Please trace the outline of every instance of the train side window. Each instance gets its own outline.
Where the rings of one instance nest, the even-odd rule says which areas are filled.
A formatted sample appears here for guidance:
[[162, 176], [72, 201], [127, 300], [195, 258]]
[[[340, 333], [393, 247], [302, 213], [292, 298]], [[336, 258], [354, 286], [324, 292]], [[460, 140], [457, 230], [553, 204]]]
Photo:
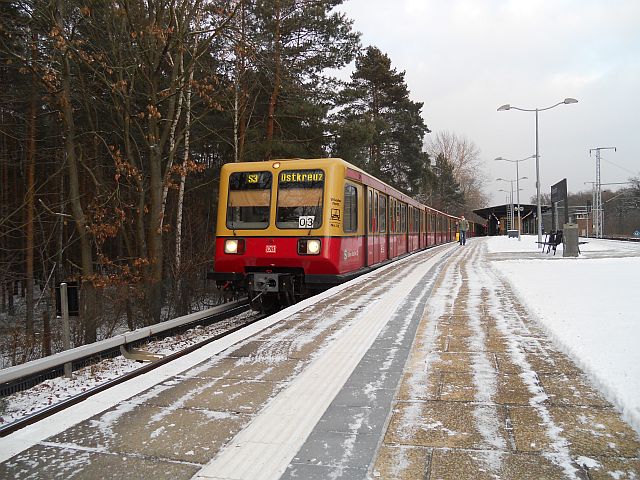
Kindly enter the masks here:
[[401, 232], [406, 234], [407, 230], [407, 205], [402, 203], [401, 208], [401, 222], [400, 220], [401, 226]]
[[379, 230], [381, 233], [385, 233], [387, 229], [386, 219], [387, 217], [387, 200], [384, 195], [380, 195], [379, 206]]
[[357, 190], [354, 185], [346, 184], [344, 192], [344, 213], [343, 215], [344, 219], [343, 226], [344, 232], [356, 232], [358, 227], [358, 205]]
[[379, 195], [376, 191], [374, 197], [374, 216], [373, 231], [376, 232], [378, 231], [378, 219], [379, 199]]

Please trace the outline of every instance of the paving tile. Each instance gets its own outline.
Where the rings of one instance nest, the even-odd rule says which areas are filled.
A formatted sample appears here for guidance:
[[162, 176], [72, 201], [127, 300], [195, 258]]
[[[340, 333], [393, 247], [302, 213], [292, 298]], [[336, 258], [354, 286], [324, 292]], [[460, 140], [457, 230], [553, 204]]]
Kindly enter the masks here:
[[373, 378], [379, 377], [381, 373], [393, 374], [398, 378], [404, 370], [407, 351], [403, 352], [397, 349], [370, 349], [358, 364], [354, 373], [361, 374], [365, 372]]
[[587, 468], [590, 480], [610, 480], [614, 479], [625, 480], [635, 480], [640, 478], [640, 458], [635, 458], [631, 459], [611, 457], [599, 457], [595, 456], [587, 459], [578, 459], [578, 462], [587, 463], [590, 467]]
[[541, 480], [566, 479], [566, 476], [561, 468], [540, 455], [529, 455], [492, 451], [461, 451], [436, 449], [433, 453], [428, 480], [458, 480], [462, 479], [485, 480], [505, 479], [524, 480]]
[[276, 395], [283, 387], [281, 385], [270, 382], [259, 382], [247, 380], [231, 379], [222, 379], [192, 395], [183, 402], [184, 408], [203, 409], [214, 411], [245, 413], [255, 413], [272, 397]]
[[530, 366], [538, 375], [545, 374], [556, 374], [561, 373], [570, 376], [577, 376], [583, 373], [566, 355], [553, 351], [548, 351], [544, 354], [537, 353], [531, 354], [527, 354], [526, 359]]
[[633, 429], [621, 420], [619, 413], [612, 408], [597, 408], [585, 406], [575, 406], [559, 407], [548, 407], [555, 423], [563, 429], [563, 434], [570, 443], [570, 450], [572, 454], [589, 456], [594, 455], [611, 456], [640, 457], [640, 439]]
[[504, 336], [496, 334], [488, 335], [485, 339], [484, 346], [483, 350], [488, 352], [499, 353], [503, 353], [508, 352], [510, 346], [508, 340]]
[[473, 375], [470, 373], [444, 372], [441, 377], [440, 394], [440, 399], [444, 401], [454, 401], [471, 402], [475, 399], [476, 389], [473, 380]]
[[141, 458], [130, 455], [116, 455], [64, 447], [48, 445], [36, 445], [30, 449], [0, 464], [0, 478], [8, 479], [37, 478], [75, 478], [116, 480], [143, 479], [152, 478], [156, 480], [186, 480], [191, 478], [202, 466], [192, 463], [167, 461], [159, 458]]
[[441, 349], [442, 351], [449, 352], [468, 352], [472, 351], [469, 341], [469, 337], [448, 336], [442, 339], [444, 344]]
[[371, 407], [383, 404], [390, 404], [394, 397], [395, 389], [385, 388], [376, 388], [364, 389], [360, 386], [357, 387], [349, 386], [342, 389], [334, 399], [331, 405], [342, 406], [367, 407]]
[[398, 401], [432, 400], [436, 400], [440, 398], [440, 392], [441, 374], [438, 372], [414, 371], [410, 371], [403, 375], [397, 397]]
[[438, 323], [438, 328], [441, 335], [463, 338], [471, 337], [475, 335], [474, 331], [469, 324], [469, 317], [465, 316], [464, 318], [458, 318], [456, 322], [442, 323]]
[[539, 453], [552, 450], [552, 440], [550, 439], [543, 419], [534, 407], [516, 406], [508, 408], [509, 417], [511, 420], [515, 442], [516, 451], [528, 453]]
[[549, 397], [549, 401], [554, 405], [588, 405], [604, 407], [610, 405], [602, 396], [589, 382], [587, 377], [583, 375], [569, 377], [563, 374], [540, 374], [540, 380], [541, 384]]
[[285, 472], [278, 480], [288, 480], [292, 479], [301, 480], [325, 480], [329, 479], [358, 480], [363, 480], [367, 478], [367, 470], [360, 468], [354, 468], [307, 464], [290, 464]]
[[525, 405], [529, 405], [533, 395], [520, 376], [515, 374], [501, 374], [497, 376], [497, 391], [494, 399], [496, 403], [506, 405], [518, 404]]
[[488, 448], [487, 442], [476, 425], [476, 410], [480, 417], [496, 417], [497, 434], [500, 440], [507, 444], [507, 434], [504, 428], [506, 417], [506, 411], [503, 407], [455, 402], [437, 402], [403, 402], [396, 405], [384, 439], [385, 444], [411, 445], [438, 448]]
[[380, 432], [386, 423], [388, 415], [388, 410], [387, 406], [362, 407], [355, 407], [335, 405], [331, 405], [323, 415], [313, 431], [324, 432], [335, 432], [349, 434], [369, 434], [373, 432]]
[[255, 359], [269, 361], [282, 361], [288, 359], [307, 359], [311, 354], [319, 349], [326, 338], [323, 334], [308, 340], [304, 340], [299, 338], [293, 339], [273, 341], [250, 341], [234, 349], [229, 351], [228, 356], [236, 358], [239, 357], [248, 357]]
[[370, 464], [377, 448], [380, 436], [364, 434], [353, 435], [340, 432], [314, 432], [307, 440], [290, 463], [304, 465], [329, 466], [351, 468]]
[[[278, 382], [285, 380], [294, 375], [294, 372], [302, 370], [305, 364], [304, 361], [293, 359], [284, 359], [276, 361], [261, 360], [251, 359], [247, 357], [237, 358], [225, 357], [206, 370], [199, 369], [197, 376], [201, 378], [206, 377], [234, 379], [257, 380], [263, 381]], [[187, 371], [183, 376], [189, 376], [191, 372]]]
[[429, 357], [433, 360], [429, 363], [432, 369], [444, 372], [448, 372], [467, 373], [473, 361], [473, 354], [466, 352], [462, 353], [454, 352], [441, 352], [443, 353], [433, 354]]
[[523, 367], [519, 364], [514, 362], [511, 358], [509, 354], [503, 353], [493, 353], [495, 360], [496, 358], [496, 362], [498, 372], [508, 374], [518, 374], [523, 373]]
[[144, 405], [120, 410], [112, 410], [81, 423], [47, 440], [52, 443], [99, 449], [124, 454], [132, 454], [178, 461], [205, 463], [214, 456], [218, 449], [235, 435], [249, 421], [248, 416], [180, 408], [173, 410], [162, 407]]
[[377, 459], [372, 470], [372, 478], [378, 478], [386, 480], [413, 480], [425, 478], [426, 473], [429, 467], [431, 455], [431, 449], [420, 447], [394, 446], [382, 446], [378, 454]]

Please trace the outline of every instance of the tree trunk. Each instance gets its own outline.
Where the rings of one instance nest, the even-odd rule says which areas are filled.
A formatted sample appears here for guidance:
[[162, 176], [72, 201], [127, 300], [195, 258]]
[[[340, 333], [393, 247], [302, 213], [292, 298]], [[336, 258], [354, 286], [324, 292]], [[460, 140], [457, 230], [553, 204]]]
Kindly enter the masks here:
[[[64, 140], [67, 168], [69, 179], [69, 200], [78, 235], [81, 253], [81, 263], [83, 280], [81, 291], [81, 309], [80, 314], [84, 329], [84, 343], [95, 342], [97, 337], [96, 308], [96, 292], [93, 283], [93, 257], [87, 222], [80, 198], [78, 162], [75, 143], [76, 132], [71, 97], [71, 72], [66, 47], [62, 46], [61, 51], [62, 74], [61, 79], [61, 88], [57, 95], [63, 118]], [[57, 0], [55, 16], [56, 25], [62, 35], [64, 29], [62, 18], [62, 0]]]
[[[34, 220], [35, 198], [35, 166], [36, 144], [36, 116], [37, 106], [36, 95], [37, 95], [35, 75], [32, 75], [32, 84], [28, 118], [28, 137], [26, 175], [27, 179], [26, 204], [26, 250], [25, 254], [26, 266], [26, 332], [29, 342], [34, 336]], [[32, 37], [32, 61], [35, 65], [37, 53], [37, 39], [34, 34]]]
[[[194, 75], [193, 68], [190, 68], [188, 83], [185, 94], [186, 98], [185, 113], [185, 124], [184, 145], [183, 168], [181, 174], [177, 203], [175, 241], [176, 248], [175, 255], [175, 268], [177, 281], [176, 292], [178, 299], [177, 304], [178, 314], [183, 315], [187, 313], [188, 307], [185, 300], [185, 292], [183, 292], [183, 287], [181, 267], [181, 250], [182, 228], [183, 204], [186, 179], [186, 171], [189, 158], [190, 140], [191, 112], [191, 95], [192, 97], [191, 85]], [[197, 49], [197, 40], [195, 49]]]
[[268, 112], [266, 136], [267, 151], [266, 152], [266, 160], [271, 159], [272, 153], [272, 148], [275, 125], [275, 113], [281, 85], [281, 55], [280, 32], [281, 13], [280, 8], [280, 0], [274, 0], [275, 27], [274, 36], [274, 83], [268, 106]]

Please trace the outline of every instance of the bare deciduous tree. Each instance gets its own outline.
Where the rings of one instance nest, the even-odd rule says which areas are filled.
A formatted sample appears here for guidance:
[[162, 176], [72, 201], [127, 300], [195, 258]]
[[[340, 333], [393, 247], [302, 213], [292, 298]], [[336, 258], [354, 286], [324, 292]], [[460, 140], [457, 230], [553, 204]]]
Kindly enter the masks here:
[[465, 199], [466, 210], [473, 210], [487, 205], [488, 198], [483, 189], [487, 179], [482, 164], [479, 148], [470, 140], [463, 136], [459, 136], [455, 133], [444, 131], [430, 136], [425, 148], [430, 157], [436, 158], [440, 155], [444, 156], [453, 167], [453, 175], [460, 186]]

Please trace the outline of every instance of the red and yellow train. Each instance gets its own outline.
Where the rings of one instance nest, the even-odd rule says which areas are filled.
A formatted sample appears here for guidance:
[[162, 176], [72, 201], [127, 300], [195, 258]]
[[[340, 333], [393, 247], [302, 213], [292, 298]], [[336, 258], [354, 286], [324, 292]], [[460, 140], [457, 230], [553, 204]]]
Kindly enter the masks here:
[[[260, 300], [265, 308], [278, 304], [288, 304], [311, 291], [323, 289], [343, 282], [410, 253], [455, 240], [457, 218], [421, 204], [338, 157], [319, 159], [298, 159], [226, 164], [222, 167], [219, 196], [214, 277], [219, 286], [247, 291], [252, 300]], [[473, 236], [473, 226], [468, 233]]]

